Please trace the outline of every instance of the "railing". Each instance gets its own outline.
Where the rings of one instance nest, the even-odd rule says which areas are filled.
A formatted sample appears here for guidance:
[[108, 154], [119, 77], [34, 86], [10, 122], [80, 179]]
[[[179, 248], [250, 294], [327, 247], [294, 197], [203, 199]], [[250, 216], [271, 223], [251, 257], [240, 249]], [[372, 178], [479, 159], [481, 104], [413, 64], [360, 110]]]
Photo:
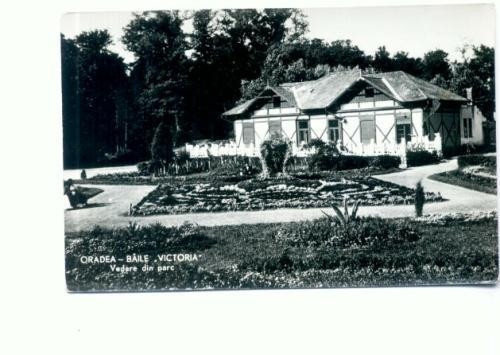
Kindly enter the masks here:
[[[406, 142], [404, 137], [400, 143], [379, 143], [371, 142], [367, 144], [355, 144], [350, 142], [345, 144], [338, 144], [339, 150], [346, 154], [371, 156], [384, 154], [400, 156], [404, 165], [406, 161], [406, 151], [420, 149], [424, 150], [435, 151], [440, 155], [442, 154], [442, 144], [440, 135], [437, 132], [432, 142], [427, 136], [421, 137], [412, 137], [411, 142]], [[211, 156], [259, 156], [259, 148], [252, 144], [238, 146], [235, 141], [230, 140], [220, 143], [186, 144], [186, 152], [193, 158], [205, 158]], [[313, 153], [315, 149], [308, 149], [301, 146], [292, 145], [292, 155], [299, 157], [305, 157]]]

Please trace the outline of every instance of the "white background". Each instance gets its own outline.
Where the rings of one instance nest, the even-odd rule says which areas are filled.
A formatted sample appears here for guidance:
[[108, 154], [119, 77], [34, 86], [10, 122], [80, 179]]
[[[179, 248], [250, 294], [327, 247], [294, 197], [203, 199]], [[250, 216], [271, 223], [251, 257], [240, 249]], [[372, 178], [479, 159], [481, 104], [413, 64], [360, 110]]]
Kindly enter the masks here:
[[[61, 13], [68, 11], [159, 9], [167, 7], [235, 7], [232, 1], [154, 1], [70, 1], [19, 1], [2, 2], [0, 17], [0, 209], [0, 354], [56, 354], [63, 352], [70, 354], [140, 354], [152, 351], [164, 353], [259, 353], [420, 354], [500, 354], [500, 292], [498, 287], [451, 287], [262, 291], [70, 295], [65, 292], [64, 274], [62, 172], [62, 140], [60, 98], [59, 22]], [[372, 4], [367, 1], [310, 1], [305, 2], [263, 1], [241, 2], [235, 5], [257, 7], [286, 6], [318, 6]], [[379, 0], [378, 4], [396, 4], [401, 2]]]

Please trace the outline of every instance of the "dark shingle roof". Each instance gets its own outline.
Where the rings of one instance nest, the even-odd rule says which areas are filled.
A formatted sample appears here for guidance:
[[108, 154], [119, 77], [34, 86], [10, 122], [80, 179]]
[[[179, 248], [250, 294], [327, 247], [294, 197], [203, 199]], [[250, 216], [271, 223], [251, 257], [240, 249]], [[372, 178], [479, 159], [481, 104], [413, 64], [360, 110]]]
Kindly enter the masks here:
[[282, 97], [292, 105], [295, 106], [297, 105], [293, 92], [290, 87], [279, 85], [281, 86], [275, 86], [269, 87], [275, 92]]
[[465, 102], [468, 100], [450, 91], [413, 76], [402, 71], [393, 71], [395, 72], [390, 72], [375, 74], [366, 74], [363, 76], [367, 81], [374, 80], [378, 80], [384, 82], [391, 90], [396, 100], [402, 102], [411, 102], [432, 99], [446, 101], [458, 101]]
[[361, 74], [360, 70], [351, 70], [338, 72], [325, 76], [317, 80], [308, 82], [298, 85], [292, 87], [297, 103], [299, 108], [304, 110], [317, 109], [323, 109], [329, 106], [348, 89], [361, 78]]
[[[294, 83], [285, 83], [278, 86], [267, 87], [263, 92], [270, 89], [301, 110], [325, 109], [330, 106], [358, 81], [363, 80], [380, 90], [397, 101], [402, 103], [422, 101], [429, 99], [434, 100], [467, 102], [468, 100], [452, 92], [413, 76], [402, 71], [398, 71], [374, 74], [362, 74], [360, 70], [349, 70], [332, 73], [317, 80]], [[257, 97], [241, 104], [223, 114], [227, 116], [243, 114], [259, 98]]]
[[257, 97], [252, 99], [251, 99], [244, 102], [223, 113], [223, 115], [230, 116], [235, 115], [239, 115], [245, 112], [258, 98]]

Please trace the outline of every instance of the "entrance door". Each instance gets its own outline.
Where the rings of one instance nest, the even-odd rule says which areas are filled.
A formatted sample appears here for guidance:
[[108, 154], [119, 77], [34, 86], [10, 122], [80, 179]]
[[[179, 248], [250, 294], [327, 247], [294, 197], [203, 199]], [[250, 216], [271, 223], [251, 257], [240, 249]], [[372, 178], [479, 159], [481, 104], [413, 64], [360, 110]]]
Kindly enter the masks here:
[[411, 124], [407, 123], [402, 124], [398, 123], [396, 126], [396, 137], [397, 143], [401, 143], [402, 139], [404, 138], [407, 142], [411, 141]]

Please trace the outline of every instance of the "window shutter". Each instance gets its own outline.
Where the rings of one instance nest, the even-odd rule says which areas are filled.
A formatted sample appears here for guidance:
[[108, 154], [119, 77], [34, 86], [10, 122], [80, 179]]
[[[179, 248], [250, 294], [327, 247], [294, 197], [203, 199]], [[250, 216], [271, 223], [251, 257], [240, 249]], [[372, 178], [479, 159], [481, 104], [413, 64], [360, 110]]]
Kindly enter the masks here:
[[269, 121], [269, 136], [273, 135], [274, 134], [281, 134], [281, 121]]
[[254, 143], [254, 126], [253, 122], [244, 122], [243, 125], [243, 143], [246, 144], [250, 144]]
[[374, 115], [367, 115], [365, 116], [361, 116], [360, 119], [360, 127], [361, 141], [364, 145], [365, 144], [371, 143], [372, 140], [375, 141], [375, 124]]

